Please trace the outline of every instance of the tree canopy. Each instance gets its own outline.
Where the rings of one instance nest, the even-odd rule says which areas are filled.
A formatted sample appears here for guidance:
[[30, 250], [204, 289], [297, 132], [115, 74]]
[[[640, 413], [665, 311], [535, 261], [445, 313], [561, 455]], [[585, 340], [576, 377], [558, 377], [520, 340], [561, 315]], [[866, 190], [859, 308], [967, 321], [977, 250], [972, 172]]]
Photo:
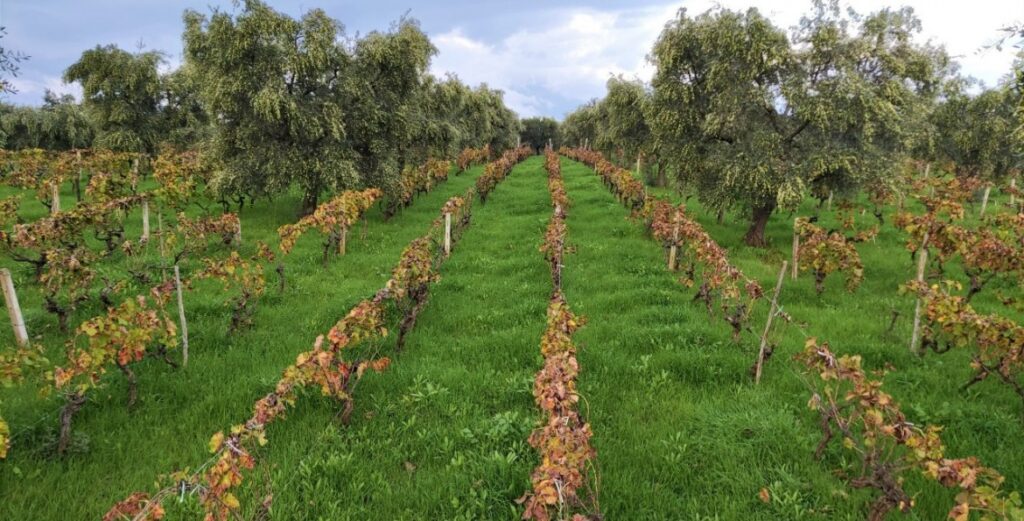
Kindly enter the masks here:
[[0, 141], [6, 149], [38, 148], [54, 150], [64, 150], [90, 147], [93, 140], [93, 127], [82, 107], [69, 95], [59, 96], [47, 90], [42, 107], [35, 107], [0, 105]]
[[[489, 143], [498, 151], [513, 145], [518, 126], [517, 117], [505, 107], [501, 94], [484, 86], [472, 90], [453, 77], [439, 80], [428, 75], [428, 66], [436, 50], [415, 20], [402, 18], [385, 31], [375, 31], [359, 38], [346, 38], [342, 25], [319, 9], [310, 10], [297, 20], [276, 11], [258, 0], [248, 0], [237, 15], [214, 11], [209, 17], [190, 10], [185, 15], [186, 72], [173, 86], [186, 93], [194, 89], [211, 122], [210, 155], [222, 167], [214, 179], [215, 191], [230, 198], [270, 195], [298, 185], [303, 193], [302, 212], [313, 210], [321, 193], [363, 186], [382, 188], [386, 193], [400, 190], [400, 176], [407, 164], [418, 163], [432, 155], [451, 156], [462, 147]], [[200, 113], [194, 106], [176, 103], [178, 118], [191, 118], [202, 129]]]
[[558, 122], [552, 118], [546, 117], [534, 117], [532, 118], [526, 118], [521, 120], [522, 129], [519, 134], [522, 144], [528, 144], [538, 150], [542, 149], [547, 146], [550, 141], [555, 148], [559, 147], [561, 143]]
[[813, 13], [803, 19], [791, 39], [755, 9], [740, 13], [719, 8], [691, 18], [683, 9], [666, 27], [653, 48], [652, 59], [657, 68], [653, 81], [651, 129], [657, 144], [676, 166], [680, 183], [694, 188], [698, 197], [712, 208], [742, 207], [751, 210], [751, 225], [746, 237], [747, 244], [765, 245], [764, 227], [775, 208], [796, 206], [809, 191], [820, 195], [831, 191], [847, 194], [878, 177], [891, 174], [896, 156], [909, 146], [908, 122], [921, 99], [934, 96], [947, 59], [941, 49], [915, 44], [912, 37], [921, 28], [911, 9], [885, 9], [867, 16], [840, 13], [837, 3], [817, 3]]
[[80, 81], [83, 91], [83, 106], [95, 129], [94, 146], [118, 151], [155, 152], [159, 139], [159, 128], [160, 80], [157, 68], [163, 59], [162, 54], [155, 51], [132, 53], [122, 50], [113, 45], [106, 45], [85, 51], [77, 62], [71, 65], [64, 73], [64, 81], [69, 82]]
[[209, 18], [193, 10], [185, 13], [185, 63], [194, 71], [199, 88], [199, 96], [215, 123], [210, 150], [221, 168], [213, 181], [215, 191], [225, 196], [250, 197], [283, 191], [296, 182], [304, 192], [303, 210], [312, 210], [323, 190], [357, 185], [359, 181], [346, 133], [342, 93], [345, 73], [351, 68], [352, 57], [338, 42], [342, 26], [321, 10], [308, 11], [300, 20], [295, 20], [257, 1], [247, 1], [237, 17], [215, 10]]
[[601, 115], [601, 108], [598, 100], [594, 99], [582, 105], [572, 112], [568, 114], [560, 126], [560, 132], [563, 143], [571, 146], [582, 147], [596, 144]]
[[1013, 140], [1009, 139], [1017, 125], [1015, 111], [1019, 95], [1013, 85], [1007, 84], [983, 91], [975, 95], [968, 93], [963, 85], [959, 85], [934, 111], [931, 118], [937, 130], [936, 155], [938, 159], [952, 162], [958, 175], [975, 176], [991, 181], [1003, 180], [1020, 166], [1020, 158], [1014, 148]]

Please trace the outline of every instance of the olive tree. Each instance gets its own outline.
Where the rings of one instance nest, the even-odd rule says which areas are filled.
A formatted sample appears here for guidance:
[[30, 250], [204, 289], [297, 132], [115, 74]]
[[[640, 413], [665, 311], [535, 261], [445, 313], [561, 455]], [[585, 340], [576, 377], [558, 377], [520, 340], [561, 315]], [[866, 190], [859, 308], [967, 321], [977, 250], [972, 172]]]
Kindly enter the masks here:
[[414, 103], [413, 117], [410, 123], [412, 130], [412, 148], [414, 157], [420, 160], [430, 157], [448, 158], [456, 156], [468, 138], [466, 124], [466, 111], [471, 91], [454, 76], [449, 75], [442, 80], [431, 76], [426, 77], [418, 98]]
[[208, 17], [195, 11], [186, 11], [184, 41], [186, 66], [194, 73], [200, 99], [214, 122], [213, 136], [209, 144], [210, 154], [221, 167], [212, 181], [214, 191], [225, 197], [259, 196], [284, 191], [295, 183], [303, 193], [301, 211], [306, 214], [316, 207], [321, 193], [334, 188], [354, 186], [359, 183], [346, 133], [342, 89], [352, 58], [338, 42], [341, 26], [321, 10], [310, 10], [298, 21], [275, 11], [258, 0], [247, 0], [237, 17], [217, 10]]
[[589, 145], [593, 147], [597, 145], [598, 137], [599, 121], [601, 117], [600, 113], [602, 109], [597, 100], [593, 99], [582, 105], [566, 116], [560, 127], [560, 131], [563, 143], [571, 146], [582, 147]]
[[500, 153], [515, 146], [521, 129], [521, 125], [518, 115], [504, 104], [504, 91], [489, 88], [486, 84], [482, 84], [473, 89], [469, 108], [470, 120], [467, 125], [472, 135], [478, 136], [470, 146], [479, 147], [489, 145], [493, 153]]
[[154, 51], [130, 53], [111, 44], [84, 51], [77, 62], [71, 65], [64, 73], [64, 82], [80, 82], [83, 92], [83, 106], [95, 129], [94, 146], [118, 151], [149, 152], [155, 151], [159, 138], [159, 125], [160, 81], [157, 68], [163, 59], [162, 54]]
[[258, 0], [246, 0], [237, 16], [215, 11], [208, 17], [191, 10], [185, 13], [185, 55], [190, 77], [198, 87], [198, 97], [213, 123], [210, 154], [222, 167], [212, 183], [217, 192], [234, 198], [273, 194], [297, 185], [302, 191], [301, 213], [311, 212], [324, 192], [361, 186], [396, 189], [403, 166], [422, 152], [423, 122], [417, 103], [423, 99], [430, 59], [436, 50], [414, 20], [402, 19], [387, 31], [374, 31], [359, 39], [346, 39], [341, 24], [319, 9], [310, 10], [297, 20], [278, 12]]
[[414, 144], [417, 129], [413, 122], [418, 109], [417, 104], [425, 88], [424, 80], [431, 58], [437, 51], [414, 20], [402, 19], [388, 31], [375, 31], [356, 41], [341, 76], [339, 101], [344, 108], [342, 116], [346, 134], [345, 144], [353, 150], [357, 169], [364, 184], [379, 187], [387, 192], [399, 189], [400, 175], [406, 163], [417, 159]]
[[461, 82], [456, 76], [450, 74], [441, 79], [426, 75], [423, 87], [413, 102], [412, 119], [407, 123], [413, 133], [414, 160], [421, 161], [427, 157], [453, 157], [466, 147], [479, 148], [488, 145], [497, 152], [514, 145], [518, 126], [518, 117], [504, 105], [502, 93], [483, 86], [473, 89]]
[[161, 89], [160, 124], [162, 141], [181, 149], [194, 147], [212, 136], [212, 123], [208, 114], [199, 97], [199, 88], [198, 79], [192, 67], [186, 64], [161, 77]]
[[907, 123], [920, 98], [933, 96], [945, 54], [941, 50], [913, 43], [913, 36], [921, 28], [911, 9], [885, 9], [867, 16], [840, 13], [837, 3], [816, 2], [812, 14], [802, 19], [791, 39], [754, 8], [742, 13], [718, 8], [692, 18], [683, 10], [665, 28], [650, 54], [655, 67], [650, 125], [656, 142], [675, 167], [680, 183], [693, 188], [699, 199], [713, 209], [740, 207], [750, 211], [751, 223], [744, 242], [757, 246], [766, 246], [764, 229], [776, 208], [795, 208], [809, 192], [852, 195], [860, 186], [894, 174], [895, 159], [908, 147]]
[[1002, 180], [1019, 166], [1019, 159], [1013, 149], [1012, 134], [1017, 124], [1014, 112], [1017, 101], [1008, 85], [986, 90], [973, 96], [963, 91], [958, 92], [944, 100], [932, 115], [938, 130], [937, 149], [939, 157], [952, 161], [958, 175], [979, 177], [993, 181]]
[[556, 148], [561, 144], [559, 133], [559, 123], [552, 118], [546, 117], [533, 117], [520, 120], [522, 128], [520, 135], [521, 143], [531, 145], [534, 149], [539, 150], [547, 146], [549, 142]]
[[648, 160], [658, 166], [656, 184], [663, 187], [666, 183], [664, 162], [659, 160], [657, 144], [652, 137], [649, 121], [651, 109], [651, 92], [640, 80], [628, 80], [621, 77], [614, 77], [608, 80], [606, 96], [600, 101], [599, 119], [597, 125], [596, 138], [599, 148], [613, 150], [617, 155], [621, 153], [620, 161], [624, 167], [635, 161], [639, 170], [643, 170], [644, 162]]

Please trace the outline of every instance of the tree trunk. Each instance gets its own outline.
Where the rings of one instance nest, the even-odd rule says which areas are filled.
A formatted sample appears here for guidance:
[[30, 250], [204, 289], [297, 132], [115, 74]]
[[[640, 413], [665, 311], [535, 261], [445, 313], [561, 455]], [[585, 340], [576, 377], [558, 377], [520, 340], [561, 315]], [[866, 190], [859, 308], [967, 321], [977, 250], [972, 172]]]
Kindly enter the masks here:
[[299, 213], [301, 218], [302, 217], [312, 214], [318, 206], [319, 194], [319, 190], [307, 190], [304, 195]]
[[752, 213], [752, 221], [744, 238], [744, 242], [750, 246], [763, 248], [768, 245], [765, 236], [765, 229], [768, 221], [775, 208], [775, 203], [773, 202], [765, 205], [753, 208]]

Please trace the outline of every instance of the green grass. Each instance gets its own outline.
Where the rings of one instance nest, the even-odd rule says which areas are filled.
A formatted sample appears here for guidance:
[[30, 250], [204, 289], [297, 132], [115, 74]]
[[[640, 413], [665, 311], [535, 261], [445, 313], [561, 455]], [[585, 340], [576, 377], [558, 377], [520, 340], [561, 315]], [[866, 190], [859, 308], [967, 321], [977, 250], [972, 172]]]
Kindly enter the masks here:
[[[126, 386], [119, 374], [108, 374], [106, 388], [94, 393], [74, 421], [78, 443], [87, 442], [87, 452], [73, 454], [64, 461], [52, 458], [45, 450], [56, 429], [60, 400], [55, 397], [40, 400], [36, 391], [45, 384], [34, 381], [0, 394], [2, 413], [14, 432], [11, 454], [0, 466], [0, 519], [96, 519], [131, 490], [149, 490], [157, 475], [203, 462], [208, 456], [205, 448], [210, 435], [248, 417], [253, 402], [267, 392], [280, 376], [280, 372], [361, 299], [368, 296], [385, 282], [400, 253], [410, 240], [423, 234], [447, 197], [464, 192], [482, 170], [479, 166], [440, 185], [387, 223], [376, 208], [369, 212], [366, 240], [360, 239], [363, 227], [351, 234], [347, 256], [333, 258], [325, 269], [320, 263], [320, 236], [311, 231], [284, 260], [289, 287], [283, 295], [276, 294], [276, 274], [268, 273], [268, 293], [258, 302], [252, 330], [228, 336], [229, 310], [223, 304], [225, 297], [215, 283], [205, 283], [186, 295], [191, 343], [189, 368], [174, 370], [152, 359], [138, 365], [140, 403], [130, 412], [125, 407]], [[294, 221], [298, 198], [288, 197], [246, 209], [242, 214], [245, 250], [251, 252], [257, 239], [276, 244], [276, 227]], [[25, 267], [13, 267], [30, 335], [41, 335], [54, 362], [63, 360], [62, 335], [57, 331], [55, 318], [42, 311], [41, 300]], [[129, 217], [128, 237], [137, 237], [141, 226], [137, 214]], [[101, 311], [95, 307], [79, 310], [73, 324]], [[302, 438], [304, 430], [271, 433]], [[284, 423], [306, 415], [301, 411]]]
[[[564, 291], [572, 309], [589, 321], [575, 336], [579, 346], [581, 407], [592, 424], [600, 479], [600, 505], [607, 519], [864, 519], [868, 493], [849, 489], [832, 469], [842, 467], [842, 451], [832, 450], [821, 463], [811, 457], [819, 436], [816, 417], [805, 405], [810, 394], [791, 356], [802, 348], [804, 334], [790, 326], [757, 388], [748, 375], [757, 347], [753, 334], [734, 344], [726, 322], [707, 313], [665, 267], [665, 255], [585, 166], [563, 159], [563, 171], [570, 200]], [[309, 393], [284, 420], [273, 425], [243, 494], [246, 506], [273, 492], [273, 519], [519, 519], [516, 499], [526, 491], [538, 455], [525, 441], [541, 415], [532, 402], [532, 379], [543, 362], [538, 349], [552, 283], [539, 246], [551, 209], [541, 157], [520, 163], [484, 204], [474, 207], [473, 223], [453, 251], [408, 342], [386, 373], [366, 375], [357, 390], [351, 425], [345, 429], [334, 420], [339, 404]], [[228, 337], [223, 297], [212, 284], [188, 295], [193, 356], [188, 369], [173, 370], [149, 360], [138, 369], [141, 401], [132, 412], [124, 409], [124, 384], [118, 375], [82, 409], [74, 429], [88, 440], [88, 449], [60, 462], [43, 454], [44, 438], [56, 425], [57, 399], [38, 399], [34, 383], [1, 393], [4, 415], [16, 433], [10, 459], [0, 464], [0, 519], [95, 519], [131, 490], [148, 489], [158, 474], [205, 461], [208, 436], [246, 417], [253, 401], [267, 391], [287, 364], [359, 300], [381, 285], [407, 241], [423, 233], [444, 200], [472, 183], [480, 167], [441, 185], [387, 224], [372, 210], [366, 240], [350, 241], [348, 255], [320, 268], [318, 239], [304, 237], [287, 263], [290, 288], [283, 296], [271, 289], [259, 305], [253, 330]], [[866, 267], [863, 287], [847, 294], [840, 278], [829, 280], [824, 295], [816, 296], [810, 274], [785, 283], [781, 298], [785, 310], [841, 353], [861, 353], [868, 369], [894, 366], [885, 383], [912, 421], [940, 423], [950, 456], [974, 455], [1005, 474], [1008, 489], [1024, 490], [1024, 442], [1020, 400], [1000, 384], [988, 381], [963, 394], [956, 388], [969, 377], [967, 349], [919, 358], [907, 351], [913, 300], [896, 291], [914, 273], [902, 234], [887, 223], [876, 242], [858, 245]], [[746, 222], [739, 218], [720, 224], [691, 201], [692, 212], [747, 274], [772, 287], [781, 261], [789, 256], [792, 217], [776, 214], [766, 230], [772, 247], [764, 251], [740, 246]], [[247, 249], [259, 238], [271, 241], [278, 225], [294, 221], [295, 198], [249, 208], [242, 214]], [[954, 494], [913, 476], [906, 488], [919, 493], [913, 514], [892, 519], [943, 519]], [[31, 334], [42, 334], [51, 350], [60, 345], [53, 318], [44, 314], [24, 268], [17, 273]], [[978, 305], [995, 310], [991, 290], [985, 290]], [[756, 496], [761, 487], [769, 487], [773, 500], [765, 505]], [[902, 313], [893, 332], [886, 332], [893, 309]], [[763, 309], [751, 322], [763, 323]]]

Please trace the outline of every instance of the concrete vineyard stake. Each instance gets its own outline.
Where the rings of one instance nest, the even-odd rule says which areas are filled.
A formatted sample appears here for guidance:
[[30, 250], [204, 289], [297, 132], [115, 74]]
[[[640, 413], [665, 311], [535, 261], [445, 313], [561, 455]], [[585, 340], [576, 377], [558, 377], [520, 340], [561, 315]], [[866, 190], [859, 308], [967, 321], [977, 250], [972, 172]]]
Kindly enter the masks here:
[[0, 284], [3, 290], [6, 305], [18, 345], [23, 346], [28, 345], [29, 340], [20, 305], [14, 287], [11, 272], [5, 268], [0, 270]]
[[180, 324], [182, 340], [182, 365], [187, 367], [189, 355], [188, 330], [183, 301], [183, 294], [179, 267], [176, 263], [174, 266], [174, 273]]

